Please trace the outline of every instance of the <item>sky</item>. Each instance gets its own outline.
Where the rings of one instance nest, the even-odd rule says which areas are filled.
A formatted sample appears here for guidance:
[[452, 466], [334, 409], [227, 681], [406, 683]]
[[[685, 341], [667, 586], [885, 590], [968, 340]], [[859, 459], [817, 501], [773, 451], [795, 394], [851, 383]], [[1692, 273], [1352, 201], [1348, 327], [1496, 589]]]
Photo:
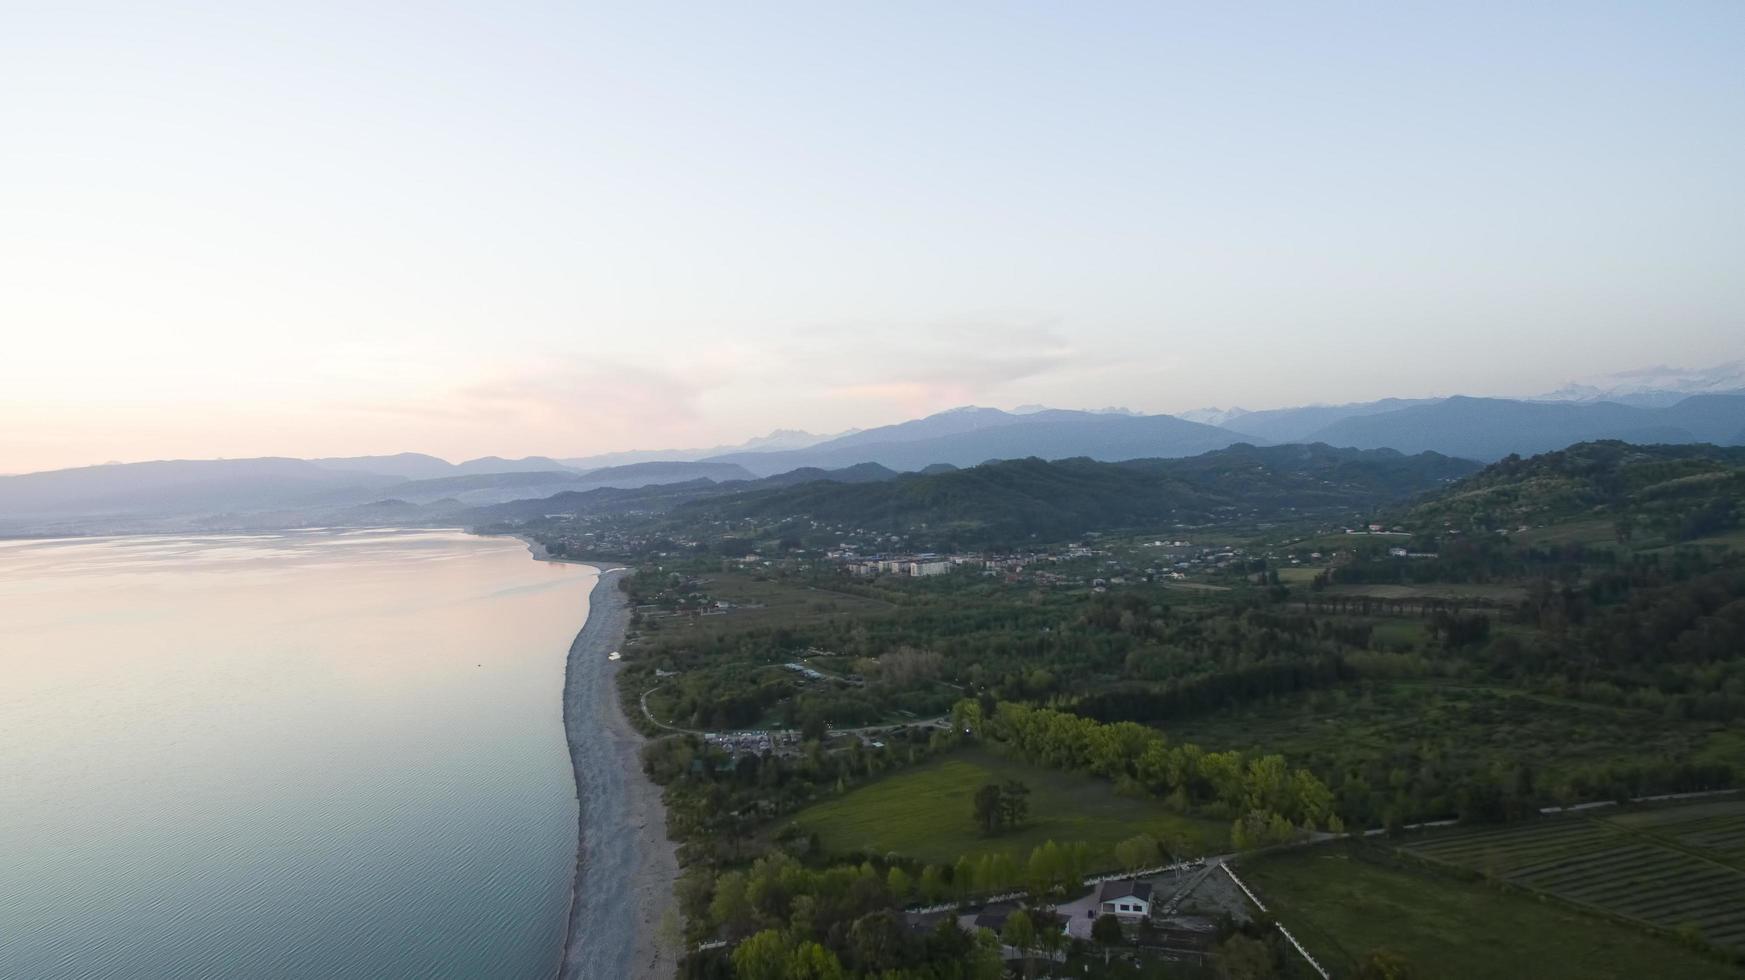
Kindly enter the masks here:
[[1531, 394], [1596, 374], [1662, 364], [1700, 367], [1745, 356], [1745, 8], [1738, 1], [1632, 3], [764, 3], [121, 2], [0, 0], [0, 473], [147, 458], [428, 452], [453, 459], [717, 445], [782, 427], [824, 432], [877, 425], [964, 404], [1180, 411], [1208, 405], [1260, 408], [1394, 396]]

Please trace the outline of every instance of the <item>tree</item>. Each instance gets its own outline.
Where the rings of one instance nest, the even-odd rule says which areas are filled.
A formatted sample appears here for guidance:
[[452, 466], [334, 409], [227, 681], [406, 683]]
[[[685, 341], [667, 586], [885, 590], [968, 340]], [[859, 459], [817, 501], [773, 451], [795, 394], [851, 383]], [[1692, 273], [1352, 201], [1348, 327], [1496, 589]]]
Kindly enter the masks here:
[[1158, 840], [1146, 834], [1140, 834], [1118, 843], [1114, 851], [1117, 861], [1122, 868], [1130, 872], [1150, 867], [1157, 861], [1160, 849]]
[[783, 934], [777, 930], [765, 930], [748, 938], [734, 949], [731, 956], [736, 976], [745, 980], [785, 980], [789, 945]]
[[919, 881], [918, 895], [921, 901], [928, 903], [937, 903], [945, 899], [948, 894], [943, 874], [939, 866], [929, 864], [923, 868]]
[[975, 865], [967, 855], [962, 855], [954, 865], [951, 884], [954, 895], [960, 900], [965, 899], [976, 891], [977, 886]]
[[894, 902], [901, 904], [907, 900], [911, 892], [912, 885], [909, 875], [900, 867], [893, 866], [890, 870], [887, 879], [887, 887]]
[[1021, 824], [1027, 818], [1029, 787], [1021, 781], [1010, 780], [1003, 784], [988, 783], [978, 789], [972, 799], [973, 816], [976, 824], [989, 834]]
[[817, 942], [800, 940], [779, 930], [769, 929], [751, 936], [734, 949], [731, 958], [735, 975], [740, 980], [844, 980], [846, 974], [835, 954]]
[[730, 871], [720, 876], [716, 883], [715, 892], [709, 907], [711, 917], [732, 936], [743, 936], [750, 932], [754, 922], [754, 911], [747, 894], [745, 873], [737, 871]]
[[[1001, 955], [999, 939], [988, 929], [979, 929], [976, 934], [971, 952], [968, 956], [958, 961], [965, 965], [965, 980], [998, 980], [1004, 976], [1004, 963]], [[957, 926], [953, 922], [950, 926], [955, 931]]]
[[1000, 829], [1004, 814], [1001, 788], [997, 784], [989, 783], [979, 788], [974, 795], [972, 803], [975, 822], [988, 834], [994, 834]]
[[1046, 911], [1040, 912], [1035, 943], [1038, 948], [1052, 958], [1066, 945], [1067, 938], [1059, 920], [1053, 913]]
[[818, 942], [803, 942], [789, 954], [784, 980], [846, 980], [847, 975], [835, 954]]
[[856, 920], [849, 929], [848, 950], [852, 964], [859, 971], [871, 975], [902, 966], [909, 955], [909, 935], [891, 911], [887, 909], [873, 912]]
[[1235, 932], [1213, 952], [1213, 959], [1222, 980], [1269, 980], [1277, 975], [1276, 965], [1272, 951], [1265, 942]]
[[1001, 937], [1005, 944], [1018, 950], [1026, 961], [1026, 971], [1028, 974], [1028, 964], [1029, 952], [1036, 944], [1036, 931], [1032, 919], [1025, 910], [1020, 909], [1013, 912], [1007, 919], [1002, 931]]
[[1000, 789], [1000, 806], [1001, 816], [1006, 827], [1015, 827], [1023, 823], [1028, 813], [1028, 797], [1031, 791], [1028, 785], [1018, 780], [1009, 780]]
[[803, 739], [807, 741], [823, 741], [828, 735], [828, 724], [825, 718], [815, 711], [808, 711], [803, 718], [801, 725], [801, 734]]
[[1125, 934], [1118, 918], [1112, 914], [1105, 913], [1097, 917], [1092, 926], [1091, 939], [1103, 950], [1106, 966], [1109, 962], [1112, 948], [1125, 942]]

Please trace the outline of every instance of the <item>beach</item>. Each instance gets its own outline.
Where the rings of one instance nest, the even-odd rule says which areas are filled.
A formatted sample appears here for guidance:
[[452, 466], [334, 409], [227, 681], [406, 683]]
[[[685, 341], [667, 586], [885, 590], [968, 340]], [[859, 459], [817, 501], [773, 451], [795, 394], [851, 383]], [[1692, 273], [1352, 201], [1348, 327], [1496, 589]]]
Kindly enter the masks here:
[[588, 619], [570, 647], [565, 677], [563, 715], [579, 803], [577, 864], [568, 924], [558, 974], [560, 980], [593, 980], [622, 977], [668, 980], [676, 971], [675, 950], [662, 948], [657, 931], [662, 918], [671, 906], [673, 885], [678, 873], [675, 848], [667, 838], [661, 791], [644, 775], [639, 754], [644, 740], [624, 716], [616, 687], [617, 664], [607, 657], [621, 645], [629, 619], [628, 601], [617, 585], [623, 569], [603, 569], [590, 595]]

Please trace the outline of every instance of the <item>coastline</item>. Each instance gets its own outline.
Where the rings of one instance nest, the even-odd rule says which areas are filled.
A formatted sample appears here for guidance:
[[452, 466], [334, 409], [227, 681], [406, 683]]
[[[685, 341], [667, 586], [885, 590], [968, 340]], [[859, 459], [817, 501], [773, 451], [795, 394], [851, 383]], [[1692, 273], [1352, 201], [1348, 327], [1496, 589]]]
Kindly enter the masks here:
[[[629, 620], [629, 602], [616, 585], [621, 568], [593, 566], [601, 570], [589, 597], [588, 618], [571, 645], [566, 662], [562, 712], [578, 800], [577, 856], [564, 940], [556, 972], [558, 980], [622, 977], [667, 980], [677, 972], [676, 952], [662, 947], [658, 934], [660, 920], [672, 903], [673, 886], [678, 874], [675, 846], [667, 839], [665, 811], [660, 789], [642, 772], [640, 750], [645, 740], [624, 715], [617, 691], [617, 664], [606, 657], [622, 643]], [[528, 543], [536, 559], [555, 561], [533, 542]]]

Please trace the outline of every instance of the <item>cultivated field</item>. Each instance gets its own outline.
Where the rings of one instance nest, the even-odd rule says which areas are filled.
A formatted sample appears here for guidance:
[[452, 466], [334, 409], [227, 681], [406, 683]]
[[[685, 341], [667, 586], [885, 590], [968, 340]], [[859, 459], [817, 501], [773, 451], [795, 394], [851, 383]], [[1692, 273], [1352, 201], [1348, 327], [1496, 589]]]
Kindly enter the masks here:
[[[1160, 802], [1116, 795], [1108, 782], [1088, 776], [1032, 767], [983, 750], [959, 752], [894, 774], [839, 797], [813, 804], [796, 815], [796, 823], [818, 834], [826, 852], [901, 853], [927, 862], [951, 864], [961, 855], [1007, 852], [1022, 864], [1033, 848], [1051, 839], [1061, 844], [1082, 841], [1090, 845], [1097, 865], [1113, 867], [1113, 845], [1142, 832], [1164, 840], [1178, 840], [1195, 854], [1215, 853], [1228, 847], [1226, 822], [1197, 820], [1170, 813]], [[1019, 829], [992, 837], [985, 836], [973, 825], [971, 797], [980, 785], [1018, 779], [1030, 786], [1029, 821]]]
[[1482, 872], [1491, 877], [1605, 912], [1677, 931], [1694, 931], [1713, 944], [1745, 950], [1745, 870], [1725, 858], [1737, 860], [1745, 846], [1745, 802], [1643, 811], [1607, 817], [1549, 819], [1522, 826], [1452, 832], [1407, 845], [1404, 850], [1426, 858]]
[[1684, 980], [1741, 980], [1745, 972], [1661, 937], [1572, 909], [1421, 869], [1393, 866], [1380, 848], [1340, 844], [1296, 849], [1244, 860], [1238, 870], [1286, 926], [1337, 976], [1349, 976], [1355, 960], [1371, 949], [1385, 946], [1405, 956], [1418, 971], [1413, 975], [1442, 980], [1489, 978], [1496, 980], [1584, 980], [1674, 977]]
[[1546, 546], [1568, 544], [1580, 544], [1592, 546], [1616, 546], [1617, 534], [1614, 522], [1609, 519], [1587, 519], [1560, 522], [1543, 527], [1536, 527], [1512, 536], [1512, 540], [1518, 543], [1536, 546]]
[[1726, 800], [1718, 802], [1685, 805], [1623, 813], [1607, 818], [1608, 822], [1620, 827], [1666, 839], [1674, 844], [1745, 869], [1745, 800]]
[[813, 588], [797, 583], [778, 581], [742, 571], [710, 573], [701, 577], [701, 588], [713, 598], [733, 603], [734, 607], [722, 615], [698, 617], [693, 620], [702, 631], [727, 631], [771, 625], [788, 625], [811, 622], [839, 615], [861, 615], [891, 610], [894, 606], [882, 600]]
[[1519, 602], [1527, 596], [1524, 586], [1512, 584], [1415, 583], [1411, 584], [1361, 584], [1328, 586], [1322, 593], [1323, 597], [1360, 596], [1390, 600], [1405, 600], [1427, 598], [1445, 601], [1486, 601], [1506, 604]]

